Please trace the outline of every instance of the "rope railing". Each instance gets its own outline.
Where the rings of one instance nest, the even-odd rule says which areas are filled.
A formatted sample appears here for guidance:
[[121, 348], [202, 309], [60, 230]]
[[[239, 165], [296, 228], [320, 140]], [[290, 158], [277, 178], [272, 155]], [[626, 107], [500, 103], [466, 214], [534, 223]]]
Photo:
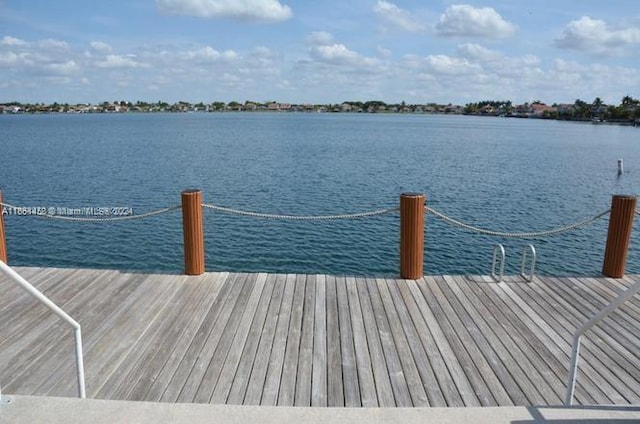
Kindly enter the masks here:
[[[400, 207], [394, 207], [357, 213], [328, 215], [297, 215], [264, 213], [244, 210], [203, 203], [201, 207], [224, 213], [265, 219], [284, 220], [307, 221], [354, 219], [377, 216], [392, 213], [398, 211]], [[587, 226], [609, 213], [610, 208], [586, 220], [554, 229], [535, 232], [503, 232], [477, 227], [460, 221], [425, 205], [425, 210], [446, 222], [450, 224], [476, 233], [493, 236], [509, 238], [534, 238], [555, 235]], [[105, 222], [139, 220], [168, 213], [180, 209], [180, 204], [136, 215], [95, 217], [88, 217], [57, 215], [50, 213], [45, 209], [44, 213], [30, 214], [29, 215], [42, 218], [72, 222]], [[0, 206], [16, 210], [27, 209], [0, 201]]]
[[610, 213], [611, 209], [602, 212], [589, 219], [554, 229], [535, 232], [502, 232], [480, 228], [460, 221], [450, 217], [429, 207], [425, 207], [424, 209], [448, 223], [467, 230], [481, 234], [500, 237], [511, 238], [535, 238], [555, 235], [577, 229], [591, 224], [602, 217]]
[[229, 208], [208, 204], [202, 204], [202, 207], [225, 213], [258, 218], [281, 220], [294, 220], [303, 221], [326, 220], [355, 219], [381, 215], [391, 213], [399, 210], [398, 207], [377, 210], [373, 211], [349, 214], [329, 215], [296, 215], [274, 214], [262, 213]]
[[[43, 208], [43, 213], [30, 213], [27, 215], [43, 218], [71, 222], [104, 222], [123, 221], [138, 220], [167, 213], [181, 208], [181, 206], [179, 205], [159, 209], [145, 213], [136, 215], [111, 216], [97, 217], [89, 217], [73, 216], [59, 215], [49, 212], [48, 208]], [[16, 206], [8, 203], [0, 202], [0, 206], [15, 210], [24, 210], [29, 208]]]

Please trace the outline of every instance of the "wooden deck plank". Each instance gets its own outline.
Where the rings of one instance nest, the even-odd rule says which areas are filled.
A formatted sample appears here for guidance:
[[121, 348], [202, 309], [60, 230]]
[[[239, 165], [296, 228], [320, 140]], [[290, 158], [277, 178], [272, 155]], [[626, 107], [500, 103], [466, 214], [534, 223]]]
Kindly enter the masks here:
[[178, 367], [173, 374], [170, 381], [160, 399], [165, 402], [176, 402], [188, 379], [191, 371], [199, 360], [201, 351], [205, 344], [209, 335], [216, 324], [219, 320], [223, 310], [229, 298], [235, 298], [238, 294], [241, 288], [241, 284], [235, 284], [238, 279], [238, 274], [232, 274], [226, 279], [221, 291], [212, 305]]
[[[588, 334], [582, 341], [582, 350], [581, 354], [586, 360], [581, 362], [581, 367], [587, 374], [612, 402], [621, 402], [624, 398], [622, 392], [626, 392], [629, 397], [635, 396], [632, 392], [625, 390], [618, 377], [610, 371], [612, 358], [604, 352], [608, 351], [615, 355], [617, 354], [606, 344], [600, 346], [592, 342]], [[554, 314], [548, 318], [550, 322], [556, 321], [560, 324], [556, 329], [566, 343], [570, 347], [574, 330], [589, 318], [577, 310], [573, 303], [575, 299], [561, 288], [564, 283], [547, 277], [546, 281], [552, 284], [541, 284], [542, 291], [549, 291], [554, 297], [555, 303], [551, 307], [549, 314]], [[592, 330], [595, 334], [602, 332], [596, 327]], [[623, 379], [626, 378], [626, 373], [620, 369]], [[577, 316], [584, 316], [581, 321]], [[591, 364], [595, 364], [595, 369]]]
[[[3, 295], [0, 301], [0, 322], [5, 322], [10, 324], [6, 329], [16, 331], [16, 325], [27, 325], [22, 317], [25, 314], [33, 313], [32, 308], [36, 301], [26, 291], [0, 273], [0, 290], [2, 290]], [[53, 297], [57, 290], [61, 290], [69, 284], [58, 284], [67, 281], [68, 272], [61, 272], [57, 269], [36, 268], [41, 272], [25, 272], [20, 270], [19, 274], [40, 291], [50, 298]], [[82, 274], [80, 270], [75, 270], [78, 274]], [[7, 340], [1, 340], [0, 346]]]
[[[511, 298], [499, 284], [493, 282], [485, 284], [479, 284], [475, 286], [477, 290], [483, 293], [487, 298], [492, 300], [497, 310], [501, 310], [507, 317], [507, 321], [516, 326], [524, 337], [530, 339], [534, 346], [538, 345], [538, 352], [543, 352], [547, 363], [552, 363], [559, 378], [564, 382], [567, 378], [569, 358], [565, 349], [565, 343], [556, 332], [541, 323], [542, 318], [534, 311], [533, 306], [538, 310], [538, 304], [531, 302], [532, 308], [523, 308], [521, 302], [514, 302]], [[595, 385], [587, 384], [592, 382], [583, 380], [581, 385], [576, 386], [576, 395], [578, 400], [585, 403], [594, 403], [597, 396], [601, 396], [602, 400], [607, 399]], [[549, 352], [551, 357], [544, 353], [545, 349]], [[549, 331], [553, 331], [550, 335]]]
[[345, 404], [342, 367], [340, 330], [337, 291], [337, 284], [336, 277], [327, 276], [326, 285], [326, 299], [327, 329], [326, 333], [327, 347], [327, 406], [332, 407], [341, 407]]
[[313, 341], [315, 308], [316, 280], [315, 276], [307, 276], [305, 289], [302, 326], [301, 338], [299, 350], [297, 370], [297, 375], [294, 406], [311, 406], [311, 400], [312, 373], [313, 355]]
[[[411, 354], [407, 347], [402, 345], [400, 340], [400, 346], [397, 345], [395, 339], [392, 334], [391, 326], [376, 283], [375, 279], [370, 278], [366, 278], [365, 281], [378, 331], [378, 335], [387, 367], [387, 372], [389, 376], [396, 405], [400, 407], [424, 406], [428, 403], [424, 389], [417, 378], [417, 372], [411, 376], [411, 388], [413, 391], [413, 396], [406, 378], [406, 374], [400, 359], [400, 355], [405, 355], [407, 365], [411, 362]], [[414, 405], [413, 397], [417, 397], [417, 403]], [[407, 366], [408, 372], [412, 369]], [[402, 332], [399, 327], [400, 335]]]
[[[582, 365], [588, 370], [594, 370], [591, 366], [592, 362], [597, 367], [597, 373], [588, 371], [590, 377], [603, 379], [606, 383], [599, 382], [598, 387], [609, 390], [608, 397], [617, 396], [607, 382], [612, 382], [614, 387], [619, 387], [620, 394], [625, 384], [621, 385], [619, 378], [629, 384], [635, 383], [629, 376], [629, 372], [638, 374], [634, 366], [628, 367], [626, 359], [621, 356], [621, 352], [611, 346], [617, 346], [623, 350], [615, 339], [610, 337], [607, 331], [603, 330], [604, 325], [597, 325], [583, 339], [581, 356], [587, 359]], [[553, 284], [544, 286], [542, 290], [549, 290], [553, 293], [555, 301], [552, 310], [555, 314], [555, 318], [561, 325], [558, 329], [568, 344], [572, 344], [572, 337], [575, 330], [591, 317], [576, 307], [573, 296], [560, 287], [566, 283], [555, 279], [548, 279]], [[597, 339], [592, 340], [594, 335], [606, 340], [606, 343], [598, 343]], [[624, 368], [616, 368], [615, 363], [622, 363]], [[628, 396], [635, 396], [632, 392], [626, 391]], [[611, 372], [615, 369], [619, 372]]]
[[467, 344], [471, 343], [476, 348], [478, 353], [474, 354], [474, 359], [490, 390], [498, 396], [503, 393], [507, 395], [509, 399], [504, 398], [499, 406], [509, 406], [515, 404], [526, 404], [528, 400], [525, 394], [505, 365], [492, 342], [487, 340], [479, 327], [480, 322], [475, 322], [468, 312], [452, 294], [447, 281], [448, 276], [434, 277], [436, 283], [430, 286], [432, 292], [440, 302], [441, 306], [446, 310], [451, 321]]
[[[39, 303], [34, 303], [29, 307], [37, 312], [37, 316], [30, 317], [22, 316], [31, 328], [23, 328], [20, 335], [13, 332], [7, 339], [13, 342], [4, 346], [3, 352], [8, 359], [4, 366], [4, 376], [3, 387], [7, 390], [20, 390], [20, 387], [31, 387], [36, 382], [41, 382], [48, 377], [48, 373], [53, 373], [60, 362], [51, 362], [50, 356], [64, 357], [73, 355], [73, 347], [72, 328]], [[89, 279], [76, 287], [68, 285], [64, 299], [60, 297], [56, 300], [72, 315], [77, 317], [84, 303], [93, 297], [100, 289], [94, 285], [96, 281]], [[26, 366], [32, 363], [38, 364], [38, 369]], [[98, 272], [89, 274], [92, 277], [97, 276]], [[14, 323], [10, 321], [6, 324], [10, 326]], [[93, 284], [93, 290], [89, 289]]]
[[269, 360], [274, 340], [275, 333], [284, 293], [286, 279], [285, 275], [272, 276], [275, 285], [264, 326], [261, 335], [255, 362], [248, 382], [243, 404], [250, 405], [259, 405], [261, 400], [265, 382]]
[[[32, 341], [29, 336], [46, 332], [45, 328], [49, 327], [53, 321], [47, 319], [54, 316], [51, 311], [32, 297], [24, 297], [24, 302], [13, 306], [19, 309], [10, 308], [11, 313], [4, 317], [3, 324], [6, 329], [0, 342], [0, 348], [8, 352], [25, 350], [21, 343], [28, 343]], [[79, 294], [85, 288], [91, 285], [93, 278], [80, 278], [77, 284], [68, 283], [68, 273], [51, 279], [51, 284], [46, 292], [42, 293], [60, 307], [65, 307], [66, 303]], [[92, 277], [100, 271], [88, 271], [77, 270], [70, 275], [83, 275], [89, 272]], [[5, 348], [5, 344], [11, 345]], [[18, 337], [22, 340], [17, 341]]]
[[327, 406], [327, 325], [326, 290], [326, 277], [323, 275], [317, 275], [316, 280], [315, 309], [314, 318], [314, 323], [312, 375], [311, 398], [311, 406]]
[[[94, 270], [18, 267], [19, 271], [51, 297], [60, 300], [67, 311], [82, 324], [88, 396], [114, 399], [279, 405], [354, 406], [417, 406], [535, 404], [558, 404], [564, 395], [573, 332], [600, 308], [640, 278], [632, 274], [622, 279], [591, 277], [535, 277], [531, 284], [516, 276], [507, 276], [504, 283], [493, 283], [488, 276], [429, 276], [416, 281], [377, 278], [263, 274], [209, 273], [199, 276]], [[0, 364], [0, 380], [4, 392], [74, 396], [76, 390], [71, 334], [57, 318], [38, 308], [29, 298], [0, 276], [0, 317]], [[584, 336], [575, 400], [581, 404], [617, 404], [640, 403], [640, 336], [634, 329], [640, 325], [640, 295], [632, 299]]]
[[484, 308], [480, 300], [470, 296], [471, 290], [463, 290], [463, 287], [469, 283], [460, 277], [444, 276], [446, 284], [442, 288], [451, 292], [470, 317], [476, 324], [484, 337], [493, 349], [511, 376], [527, 398], [527, 402], [531, 404], [560, 404], [562, 400], [562, 395], [554, 390], [541, 373], [538, 367], [534, 366], [530, 357], [524, 354], [519, 343], [514, 343], [510, 336], [491, 315], [490, 311]]
[[439, 290], [434, 277], [425, 277], [416, 284], [422, 295], [436, 316], [438, 322], [443, 329], [449, 342], [454, 346], [455, 355], [461, 362], [478, 396], [482, 396], [483, 406], [495, 405], [500, 406], [512, 404], [512, 400], [484, 356], [481, 350], [475, 343], [473, 338], [445, 297]]
[[383, 350], [373, 308], [366, 284], [366, 280], [360, 277], [356, 277], [356, 284], [365, 327], [365, 333], [368, 345], [379, 406], [384, 407], [396, 406], [396, 403], [390, 377]]
[[[237, 353], [237, 357], [232, 359], [233, 374], [235, 372], [236, 360], [244, 346], [244, 341], [264, 286], [264, 280], [260, 278], [260, 274], [248, 274], [246, 282], [246, 288], [236, 304], [220, 338], [218, 342], [213, 355], [204, 374], [194, 399], [196, 403], [209, 403], [210, 401], [225, 363], [228, 357]], [[234, 341], [237, 349], [232, 349]]]
[[428, 292], [423, 295], [419, 285], [435, 284], [435, 282], [424, 279], [421, 281], [404, 283], [410, 290], [414, 300], [420, 308], [423, 317], [436, 324], [432, 328], [441, 330], [441, 338], [434, 333], [434, 337], [438, 337], [438, 348], [446, 352], [443, 356], [449, 369], [456, 378], [456, 384], [458, 388], [465, 387], [465, 383], [470, 385], [470, 389], [466, 389], [466, 397], [465, 404], [477, 402], [482, 406], [496, 406], [497, 402], [475, 365], [472, 357], [465, 346], [463, 340], [459, 337], [452, 324], [448, 321], [446, 313]]
[[342, 365], [342, 374], [344, 389], [344, 405], [348, 407], [358, 407], [362, 405], [358, 377], [358, 371], [356, 363], [356, 358], [354, 340], [349, 303], [347, 292], [345, 277], [336, 277], [336, 290], [338, 302], [338, 316]]
[[[137, 355], [139, 346], [144, 347], [150, 340], [151, 331], [157, 324], [166, 307], [180, 290], [179, 286], [170, 282], [177, 276], [164, 276], [161, 281], [157, 280], [153, 282], [146, 280], [140, 286], [145, 290], [128, 311], [124, 311], [118, 316], [122, 324], [112, 330], [108, 329], [106, 334], [102, 336], [94, 348], [96, 357], [103, 358], [96, 360], [104, 365], [96, 373], [87, 372], [91, 377], [91, 392], [93, 397], [107, 399], [117, 384], [120, 375], [127, 372], [129, 364], [126, 359], [130, 355]], [[155, 296], [159, 284], [163, 289], [161, 295]]]
[[[608, 337], [607, 341], [620, 353], [625, 353], [625, 359], [629, 361], [634, 368], [640, 367], [640, 339], [637, 333], [632, 330], [638, 321], [632, 314], [623, 308], [619, 308], [601, 322], [598, 326], [599, 329], [603, 330]], [[612, 301], [615, 296], [605, 296], [599, 293], [595, 288], [599, 285], [597, 282], [591, 283], [585, 279], [566, 278], [563, 280], [569, 282], [573, 287], [577, 287], [585, 294], [584, 299], [588, 301], [593, 307], [589, 309], [582, 309], [587, 317], [594, 315]], [[620, 365], [625, 367], [628, 365]]]
[[[60, 341], [64, 340], [64, 346], [59, 345], [57, 341], [53, 343], [58, 346], [58, 350], [48, 351], [48, 361], [51, 366], [40, 363], [38, 368], [42, 371], [47, 370], [46, 374], [39, 375], [36, 379], [37, 388], [31, 390], [31, 394], [54, 394], [58, 396], [75, 395], [77, 391], [75, 375], [76, 371], [75, 364], [69, 360], [74, 357], [72, 333], [65, 324], [65, 332], [46, 330], [45, 336], [40, 338], [46, 343], [50, 343], [49, 336], [54, 335], [67, 334]], [[110, 292], [102, 287], [104, 279], [92, 279], [97, 274], [87, 273], [85, 278], [92, 283], [88, 286], [80, 284], [74, 300], [63, 306], [80, 323], [87, 321], [88, 325], [84, 327], [85, 334], [84, 343], [85, 357], [90, 357], [88, 347], [92, 347], [100, 329], [90, 328], [96, 322], [102, 323], [103, 318], [94, 317], [92, 320], [90, 311], [98, 309], [102, 299], [101, 294]], [[96, 375], [94, 365], [99, 365], [102, 370], [105, 364], [104, 358], [110, 358], [106, 356], [98, 361], [92, 361], [85, 369], [85, 375], [88, 387], [92, 387], [95, 382], [92, 378]], [[26, 378], [21, 382], [28, 386], [32, 383]], [[63, 323], [56, 318], [57, 325], [62, 327]], [[87, 337], [87, 330], [91, 330], [91, 336]], [[122, 349], [113, 348], [118, 352], [122, 352]]]
[[349, 276], [346, 280], [346, 285], [353, 335], [360, 394], [361, 394], [361, 404], [365, 407], [379, 407], [377, 393], [365, 329], [364, 319], [359, 298], [356, 279]]
[[196, 396], [206, 374], [208, 367], [218, 351], [219, 342], [228, 335], [227, 326], [228, 323], [234, 323], [239, 310], [246, 301], [253, 287], [253, 283], [248, 274], [238, 274], [238, 276], [233, 282], [232, 295], [228, 298], [198, 355], [198, 360], [194, 365], [178, 398], [178, 402], [196, 402]]
[[[162, 303], [154, 307], [156, 313], [150, 314], [146, 324], [146, 329], [139, 340], [122, 356], [121, 363], [112, 373], [97, 393], [97, 397], [108, 399], [126, 400], [133, 385], [139, 380], [141, 372], [157, 349], [160, 349], [165, 342], [163, 338], [169, 326], [174, 324], [181, 312], [179, 305], [184, 302], [193, 302], [195, 296], [200, 294], [197, 289], [201, 286], [200, 281], [192, 280], [185, 284], [179, 284], [179, 276], [175, 275], [162, 282], [178, 288], [170, 297], [163, 299]], [[137, 308], [142, 308], [138, 303]]]
[[[497, 298], [491, 298], [480, 288], [478, 283], [467, 281], [467, 287], [471, 289], [468, 293], [478, 308], [480, 313], [486, 317], [493, 327], [502, 326], [501, 337], [510, 338], [513, 342], [532, 363], [534, 368], [541, 374], [560, 400], [563, 400], [564, 392], [564, 386], [567, 372], [566, 368], [537, 337], [531, 334], [519, 317]], [[577, 396], [586, 400], [588, 397], [582, 390]]]
[[[395, 284], [389, 284], [390, 292], [395, 298], [396, 305], [403, 305], [407, 308], [408, 315], [413, 325], [417, 339], [426, 355], [426, 359], [429, 363], [437, 380], [422, 377], [427, 393], [435, 384], [442, 392], [448, 405], [469, 406], [480, 406], [480, 401], [465, 372], [464, 367], [465, 362], [459, 360], [453, 352], [452, 348], [434, 314], [425, 301], [415, 283], [402, 280], [395, 280]], [[412, 335], [411, 326], [405, 317], [405, 331]], [[402, 307], [398, 306], [397, 310], [401, 311]], [[429, 371], [421, 369], [423, 373]]]
[[[148, 294], [147, 289], [144, 283], [147, 277], [143, 275], [112, 275], [108, 282], [104, 281], [106, 287], [99, 287], [100, 292], [89, 302], [85, 303], [86, 314], [78, 318], [83, 330], [83, 345], [85, 364], [85, 372], [87, 391], [88, 395], [95, 395], [94, 388], [103, 383], [103, 378], [108, 367], [106, 363], [112, 358], [111, 354], [117, 354], [122, 352], [122, 348], [112, 353], [111, 346], [117, 344], [118, 338], [117, 334], [128, 319], [128, 309], [137, 302], [139, 298]], [[72, 361], [64, 361], [60, 366], [50, 377], [43, 381], [38, 390], [46, 394], [61, 396], [67, 394], [72, 395], [75, 390], [76, 367]], [[158, 286], [156, 290], [160, 296], [163, 292]]]
[[[570, 359], [570, 345], [568, 341], [557, 332], [562, 330], [557, 324], [553, 315], [548, 315], [545, 309], [540, 308], [535, 309], [529, 304], [509, 286], [505, 283], [489, 284], [488, 286], [494, 294], [502, 297], [517, 310], [520, 315], [527, 318], [527, 325], [533, 333], [542, 339], [547, 341], [547, 345], [556, 355], [562, 362], [566, 363], [567, 370]], [[601, 389], [601, 385], [607, 383], [596, 373], [589, 373], [589, 378], [593, 380], [594, 384], [588, 392], [602, 403], [611, 403], [611, 401], [604, 393]]]
[[286, 365], [283, 370], [278, 398], [278, 406], [294, 406], [295, 398], [296, 383], [298, 372], [298, 362], [300, 349], [305, 300], [304, 299], [306, 287], [306, 275], [297, 275], [295, 283], [293, 303], [284, 361]]
[[284, 364], [284, 359], [286, 348], [287, 338], [293, 301], [295, 284], [295, 275], [290, 274], [286, 276], [286, 283], [274, 338], [274, 343], [272, 348], [262, 397], [261, 401], [261, 405], [275, 406], [277, 403], [280, 381]]
[[[254, 363], [257, 359], [256, 356], [263, 331], [265, 327], [265, 322], [275, 292], [276, 284], [276, 276], [268, 274], [265, 281], [265, 288], [262, 293], [255, 317], [250, 328], [247, 342], [243, 350], [235, 376], [229, 387], [226, 402], [230, 404], [242, 404], [246, 393]], [[222, 399], [224, 388], [220, 386], [217, 399], [215, 391], [212, 402], [216, 403]]]
[[180, 333], [175, 336], [172, 349], [169, 353], [170, 345], [166, 351], [164, 347], [158, 351], [150, 364], [158, 364], [159, 369], [151, 366], [134, 386], [130, 395], [130, 400], [159, 401], [161, 397], [182, 360], [195, 335], [202, 324], [212, 304], [220, 293], [230, 273], [210, 273], [204, 284], [207, 290], [202, 296], [200, 302], [195, 305], [184, 305], [191, 310], [186, 314], [184, 325], [176, 325], [170, 331]]
[[[397, 281], [377, 279], [378, 288], [391, 324], [394, 338], [399, 348], [400, 357], [403, 362], [403, 368], [407, 374], [407, 381], [412, 392], [413, 405], [419, 406], [422, 401], [422, 392], [426, 395], [426, 406], [434, 406], [443, 407], [448, 405], [443, 391], [448, 391], [455, 405], [463, 406], [462, 400], [452, 380], [428, 329], [422, 320], [423, 331], [428, 334], [429, 343], [432, 347], [434, 355], [431, 362], [422, 344], [415, 325], [412, 321], [408, 307], [403, 301], [399, 290]], [[422, 390], [412, 387], [415, 379], [422, 385]], [[436, 367], [440, 367], [440, 371], [437, 376], [430, 362]], [[412, 308], [417, 311], [417, 306], [413, 303]]]
[[242, 318], [232, 342], [229, 351], [220, 371], [218, 379], [210, 397], [209, 398], [211, 403], [225, 403], [237, 371], [250, 334], [252, 323], [257, 319], [259, 323], [263, 316], [262, 311], [266, 312], [266, 307], [258, 309], [260, 305], [264, 306], [266, 302], [261, 302], [266, 283], [267, 274], [261, 273], [256, 276], [256, 283], [243, 313]]

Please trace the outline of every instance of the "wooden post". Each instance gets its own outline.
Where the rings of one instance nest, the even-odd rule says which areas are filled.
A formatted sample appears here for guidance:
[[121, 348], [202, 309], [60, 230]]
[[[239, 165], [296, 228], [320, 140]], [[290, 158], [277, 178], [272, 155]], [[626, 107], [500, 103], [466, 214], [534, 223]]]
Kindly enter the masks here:
[[635, 196], [613, 195], [612, 201], [608, 232], [602, 272], [605, 276], [615, 278], [622, 278], [624, 274], [628, 250], [634, 217], [636, 212], [636, 206], [637, 200]]
[[402, 193], [400, 199], [400, 276], [404, 279], [418, 279], [423, 277], [424, 245], [424, 224], [425, 202], [425, 195], [418, 193]]
[[202, 192], [199, 190], [192, 189], [181, 192], [183, 225], [184, 245], [185, 275], [199, 275], [205, 272], [203, 223], [202, 202]]
[[[4, 210], [4, 206], [0, 205], [0, 261], [7, 263], [8, 259], [7, 259], [6, 236], [4, 222], [4, 214], [2, 213]], [[0, 189], [0, 204], [3, 202], [2, 192]]]

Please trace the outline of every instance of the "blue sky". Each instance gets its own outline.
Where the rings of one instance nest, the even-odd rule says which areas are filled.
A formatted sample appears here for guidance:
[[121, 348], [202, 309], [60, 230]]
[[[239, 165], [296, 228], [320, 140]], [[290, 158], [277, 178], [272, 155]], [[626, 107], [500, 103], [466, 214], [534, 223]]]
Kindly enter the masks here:
[[590, 102], [598, 96], [608, 103], [618, 103], [625, 94], [640, 98], [640, 8], [637, 0], [618, 0], [614, 2], [557, 0], [513, 1], [328, 0], [315, 2], [295, 0], [119, 0], [101, 1], [0, 0], [0, 101], [87, 103], [118, 100], [169, 101], [276, 101], [296, 103], [338, 103], [348, 100], [380, 100], [391, 102], [425, 103], [429, 102], [462, 104], [487, 99], [509, 99], [517, 103], [540, 100], [550, 103], [572, 103], [577, 97]]

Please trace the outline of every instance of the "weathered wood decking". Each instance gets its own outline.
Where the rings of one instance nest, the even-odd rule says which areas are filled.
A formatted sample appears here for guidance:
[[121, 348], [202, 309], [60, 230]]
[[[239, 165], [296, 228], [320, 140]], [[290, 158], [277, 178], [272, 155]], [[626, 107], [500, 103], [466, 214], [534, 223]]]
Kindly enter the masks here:
[[[599, 278], [537, 278], [529, 284], [517, 277], [498, 285], [486, 277], [456, 276], [431, 276], [417, 281], [317, 275], [288, 275], [209, 273], [196, 277], [111, 271], [40, 268], [16, 268], [20, 273], [82, 324], [88, 397], [147, 401], [311, 406], [488, 406], [561, 404], [564, 395], [573, 330], [639, 277], [633, 276], [618, 280]], [[0, 276], [0, 383], [3, 393], [74, 396], [76, 392], [71, 332], [60, 320]], [[577, 404], [640, 404], [640, 301], [635, 297], [584, 338], [576, 396]]]

